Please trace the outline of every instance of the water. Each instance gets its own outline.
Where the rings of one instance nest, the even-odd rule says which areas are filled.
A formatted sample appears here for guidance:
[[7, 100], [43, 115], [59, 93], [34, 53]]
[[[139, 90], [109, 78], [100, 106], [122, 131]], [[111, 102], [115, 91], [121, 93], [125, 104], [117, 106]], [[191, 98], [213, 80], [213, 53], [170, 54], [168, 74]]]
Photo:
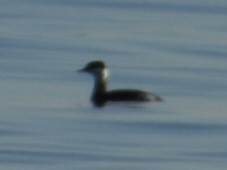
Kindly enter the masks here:
[[[68, 0], [54, 0], [25, 1], [8, 0], [0, 2], [0, 94], [0, 168], [6, 170], [19, 169], [28, 170], [49, 169], [63, 169], [70, 170], [77, 169], [112, 170], [117, 169], [128, 170], [149, 169], [158, 170], [206, 170], [224, 170], [227, 166], [227, 116], [226, 112], [227, 86], [227, 38], [226, 34], [227, 26], [227, 2], [204, 0], [191, 1], [163, 0], [124, 1], [80, 0], [76, 1]], [[75, 71], [94, 59], [105, 60], [110, 69], [109, 89], [121, 87], [138, 88], [157, 93], [166, 100], [162, 103], [140, 105], [110, 104], [101, 109], [94, 108], [89, 101], [93, 79], [86, 74], [79, 74]]]

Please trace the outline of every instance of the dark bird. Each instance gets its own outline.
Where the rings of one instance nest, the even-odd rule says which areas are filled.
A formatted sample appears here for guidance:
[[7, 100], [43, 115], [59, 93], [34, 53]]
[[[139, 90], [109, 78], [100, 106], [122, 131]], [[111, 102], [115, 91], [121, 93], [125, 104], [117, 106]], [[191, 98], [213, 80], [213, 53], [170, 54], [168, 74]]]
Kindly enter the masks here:
[[94, 76], [95, 81], [92, 95], [91, 100], [95, 106], [99, 107], [103, 107], [106, 103], [107, 102], [135, 102], [162, 101], [162, 98], [154, 94], [146, 92], [141, 90], [133, 89], [120, 89], [108, 91], [106, 90], [107, 86], [108, 70], [104, 62], [102, 61], [93, 61], [88, 63], [85, 67], [79, 70], [80, 72], [84, 72], [89, 73]]

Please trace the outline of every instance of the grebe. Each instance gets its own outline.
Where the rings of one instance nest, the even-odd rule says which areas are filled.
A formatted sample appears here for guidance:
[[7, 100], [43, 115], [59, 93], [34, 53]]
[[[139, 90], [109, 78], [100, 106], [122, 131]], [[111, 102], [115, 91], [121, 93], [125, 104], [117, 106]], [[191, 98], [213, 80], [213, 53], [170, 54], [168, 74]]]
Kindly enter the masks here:
[[88, 63], [85, 67], [79, 70], [80, 72], [84, 72], [89, 73], [94, 76], [95, 80], [95, 82], [92, 95], [91, 100], [96, 107], [103, 107], [106, 103], [107, 102], [111, 101], [112, 102], [124, 102], [128, 101], [137, 102], [158, 101], [162, 101], [162, 98], [151, 93], [146, 92], [141, 90], [131, 89], [123, 89], [108, 91], [106, 91], [107, 85], [108, 71], [106, 66], [104, 62], [102, 61], [93, 61]]

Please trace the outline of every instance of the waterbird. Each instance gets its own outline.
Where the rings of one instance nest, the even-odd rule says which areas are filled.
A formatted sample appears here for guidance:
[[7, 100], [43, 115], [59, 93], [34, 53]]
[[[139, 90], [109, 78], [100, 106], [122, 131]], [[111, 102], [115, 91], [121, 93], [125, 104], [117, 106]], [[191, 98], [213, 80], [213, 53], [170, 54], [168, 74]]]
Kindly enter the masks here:
[[108, 70], [106, 65], [103, 61], [97, 60], [96, 61], [92, 61], [86, 64], [82, 69], [78, 70], [80, 72], [85, 72], [91, 74], [94, 78], [95, 82], [94, 83], [93, 92], [91, 98], [92, 103], [97, 107], [103, 107], [108, 102], [149, 102], [147, 101], [155, 102], [162, 101], [162, 98], [152, 93], [147, 92], [142, 90], [134, 89], [119, 89], [108, 91], [107, 90], [107, 86]]

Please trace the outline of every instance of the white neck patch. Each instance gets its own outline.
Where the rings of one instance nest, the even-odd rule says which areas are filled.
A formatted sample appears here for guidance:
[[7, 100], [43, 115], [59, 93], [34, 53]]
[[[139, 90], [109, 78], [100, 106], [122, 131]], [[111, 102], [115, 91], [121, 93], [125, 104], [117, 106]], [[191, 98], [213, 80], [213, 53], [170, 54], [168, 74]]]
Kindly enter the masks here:
[[104, 68], [106, 69], [103, 69], [102, 74], [103, 74], [103, 78], [106, 79], [107, 79], [109, 74], [108, 69]]
[[91, 72], [90, 73], [94, 76], [96, 80], [105, 79], [103, 80], [107, 79], [109, 74], [108, 73], [108, 69], [104, 68], [105, 69], [96, 69]]

